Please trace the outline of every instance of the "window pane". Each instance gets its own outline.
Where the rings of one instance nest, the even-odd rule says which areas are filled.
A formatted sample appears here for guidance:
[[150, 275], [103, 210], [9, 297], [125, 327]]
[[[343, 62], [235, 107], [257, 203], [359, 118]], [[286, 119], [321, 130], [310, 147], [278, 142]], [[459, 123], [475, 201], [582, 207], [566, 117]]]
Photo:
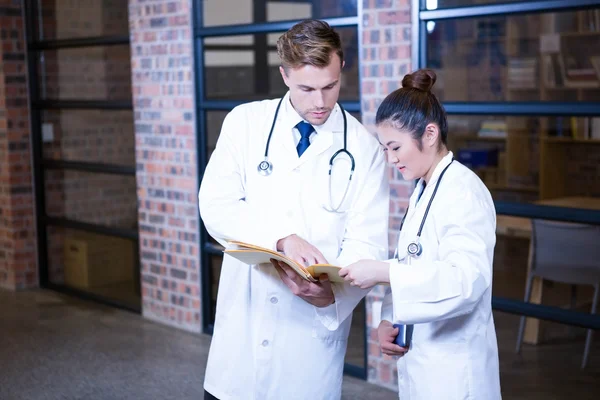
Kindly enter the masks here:
[[328, 0], [318, 1], [314, 0], [280, 1], [252, 0], [202, 0], [203, 10], [203, 26], [211, 26], [245, 24], [289, 20], [299, 20], [307, 18], [323, 18], [353, 16], [357, 15], [357, 0]]
[[45, 170], [46, 212], [51, 217], [65, 218], [82, 222], [97, 224], [118, 228], [129, 229], [137, 229], [138, 214], [137, 209], [137, 197], [135, 176], [124, 176], [105, 174], [100, 174], [67, 170]]
[[[287, 90], [279, 71], [280, 61], [276, 51], [276, 41], [282, 33], [246, 35], [205, 39], [205, 77], [206, 97], [210, 99], [238, 99], [251, 100], [284, 95]], [[345, 62], [340, 93], [340, 100], [359, 100], [358, 67], [358, 38], [356, 28], [339, 28], [338, 31], [344, 44], [344, 54]]]
[[443, 8], [461, 7], [477, 5], [492, 4], [507, 3], [518, 2], [522, 2], [525, 0], [425, 0], [426, 4], [426, 8], [431, 10]]
[[365, 368], [365, 333], [366, 325], [365, 300], [364, 297], [353, 311], [352, 320], [348, 341], [347, 350], [345, 357], [345, 362], [349, 364], [363, 368]]
[[222, 125], [225, 118], [229, 111], [206, 111], [207, 129], [207, 160], [209, 160], [211, 155], [215, 148], [218, 138], [220, 134]]
[[121, 46], [70, 48], [43, 51], [39, 55], [40, 96], [45, 99], [76, 100], [131, 100], [131, 82], [130, 49], [127, 45]]
[[59, 227], [51, 226], [47, 228], [49, 279], [51, 283], [64, 285], [119, 301], [134, 307], [140, 307], [139, 274], [137, 263], [137, 250], [136, 241]]
[[[576, 207], [580, 207], [600, 201], [600, 117], [587, 118], [565, 117], [537, 117], [449, 116], [449, 146], [458, 160], [474, 169], [491, 191], [495, 200], [502, 201], [533, 202], [543, 204], [553, 204]], [[566, 197], [575, 197], [583, 199], [568, 201]]]
[[442, 101], [600, 101], [600, 25], [596, 22], [600, 16], [600, 9], [571, 12], [551, 13], [472, 19], [446, 20], [428, 24], [427, 65], [437, 70], [439, 80], [433, 88]]
[[[529, 260], [537, 253], [538, 259], [547, 257], [548, 246], [547, 242], [541, 240], [535, 241], [540, 245], [539, 250], [535, 250], [530, 254], [530, 246], [532, 235], [532, 230], [523, 231], [499, 229], [496, 238], [496, 245], [494, 250], [493, 279], [493, 296], [523, 301], [527, 278]], [[593, 285], [573, 285], [558, 281], [544, 281], [534, 278], [530, 302], [569, 309], [572, 299], [572, 290], [575, 289], [576, 293], [577, 304], [591, 304], [593, 297]], [[545, 341], [551, 338], [573, 340], [573, 332], [565, 325], [543, 321], [539, 333], [539, 340]], [[530, 342], [538, 321], [527, 317], [525, 342]], [[566, 265], [571, 268], [593, 255], [589, 254], [582, 254], [582, 261], [577, 257], [571, 257]], [[557, 240], [566, 243], [572, 242], [571, 232], [565, 231], [565, 233], [555, 236]], [[523, 218], [522, 226], [531, 226], [531, 220]], [[498, 216], [498, 224], [502, 225], [505, 216]], [[511, 350], [513, 343], [516, 333], [511, 336]], [[514, 326], [515, 331], [518, 326], [518, 322]], [[594, 237], [590, 239], [597, 241]]]
[[100, 110], [47, 110], [42, 112], [42, 129], [43, 151], [44, 158], [55, 160], [80, 161], [131, 166], [135, 166], [135, 148], [132, 111]]
[[218, 287], [220, 279], [221, 267], [222, 269], [223, 256], [217, 255], [210, 255], [211, 280], [209, 284], [211, 308], [210, 323], [214, 324], [215, 320], [217, 299], [218, 293]]
[[64, 39], [86, 37], [120, 35], [128, 35], [129, 31], [128, 10], [128, 5], [126, 1], [118, 0], [99, 1], [87, 0], [37, 0], [38, 11], [36, 23], [39, 30], [39, 40]]

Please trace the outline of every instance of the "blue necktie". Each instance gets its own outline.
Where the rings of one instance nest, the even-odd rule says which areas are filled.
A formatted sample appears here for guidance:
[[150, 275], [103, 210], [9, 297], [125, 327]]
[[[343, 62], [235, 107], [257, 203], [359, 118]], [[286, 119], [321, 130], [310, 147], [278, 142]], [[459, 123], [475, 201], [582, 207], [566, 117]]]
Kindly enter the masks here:
[[301, 138], [297, 146], [298, 157], [299, 155], [300, 157], [309, 146], [310, 142], [309, 138], [312, 132], [314, 132], [314, 127], [310, 124], [306, 122], [302, 121], [295, 126], [299, 131], [301, 135]]

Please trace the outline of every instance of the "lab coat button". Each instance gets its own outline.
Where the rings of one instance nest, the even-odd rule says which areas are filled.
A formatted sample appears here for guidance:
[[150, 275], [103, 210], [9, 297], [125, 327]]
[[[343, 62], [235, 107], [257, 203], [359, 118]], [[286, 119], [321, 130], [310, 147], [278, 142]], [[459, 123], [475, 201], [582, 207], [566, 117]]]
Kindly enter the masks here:
[[270, 300], [272, 304], [277, 304], [278, 302], [278, 301], [277, 297], [273, 296]]
[[264, 347], [268, 346], [269, 342], [268, 340], [263, 340], [262, 345]]

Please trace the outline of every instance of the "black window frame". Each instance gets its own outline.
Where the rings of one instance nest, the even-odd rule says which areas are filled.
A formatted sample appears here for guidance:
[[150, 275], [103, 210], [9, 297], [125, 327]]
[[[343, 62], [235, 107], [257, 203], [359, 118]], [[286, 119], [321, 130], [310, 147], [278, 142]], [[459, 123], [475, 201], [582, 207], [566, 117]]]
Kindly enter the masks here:
[[[37, 20], [40, 15], [37, 0], [26, 0], [24, 6], [27, 49], [27, 67], [28, 71], [34, 193], [35, 193], [35, 215], [37, 231], [37, 256], [40, 287], [76, 296], [85, 299], [140, 314], [142, 298], [138, 307], [128, 303], [61, 284], [51, 282], [49, 275], [47, 227], [59, 227], [94, 233], [131, 240], [135, 248], [139, 249], [139, 237], [138, 230], [112, 227], [65, 218], [50, 217], [46, 212], [45, 183], [46, 170], [67, 170], [135, 177], [136, 167], [132, 166], [76, 161], [45, 159], [42, 150], [42, 111], [47, 110], [62, 110], [66, 109], [79, 110], [130, 110], [133, 114], [133, 104], [131, 100], [83, 100], [73, 99], [65, 100], [40, 98], [39, 91], [38, 54], [44, 51], [71, 48], [80, 48], [104, 46], [130, 45], [130, 35], [114, 35], [60, 39], [40, 39]], [[140, 294], [140, 260], [138, 251], [134, 251], [134, 267], [138, 273], [134, 275], [136, 289]]]
[[[426, 24], [430, 21], [483, 17], [556, 12], [600, 8], [600, 0], [539, 0], [494, 4], [487, 4], [426, 10], [426, 0], [411, 0], [412, 25], [412, 66], [414, 70], [427, 67], [427, 37]], [[442, 103], [448, 115], [494, 115], [517, 116], [600, 116], [600, 102], [509, 102], [455, 102], [450, 101]], [[600, 329], [600, 315], [596, 315], [493, 296], [492, 305], [494, 310], [546, 320], [585, 328]], [[600, 211], [502, 201], [495, 201], [497, 215], [503, 215], [600, 225]]]
[[[203, 17], [202, 0], [195, 0], [193, 3], [194, 33], [193, 37], [194, 45], [195, 99], [197, 130], [198, 178], [198, 191], [208, 161], [207, 150], [207, 111], [230, 111], [237, 106], [253, 99], [227, 100], [220, 100], [208, 99], [205, 89], [204, 58], [204, 51], [215, 49], [219, 50], [228, 49], [237, 50], [244, 49], [253, 50], [256, 44], [244, 46], [236, 45], [204, 45], [204, 38], [243, 35], [262, 33], [275, 33], [286, 31], [302, 19], [244, 24], [238, 24], [203, 27]], [[199, 215], [200, 225], [200, 260], [201, 266], [200, 281], [202, 296], [202, 332], [212, 335], [214, 326], [210, 320], [212, 314], [211, 283], [213, 278], [212, 273], [210, 255], [222, 255], [222, 249], [209, 241], [209, 236]], [[343, 28], [347, 27], [356, 28], [358, 33], [358, 45], [359, 51], [362, 43], [362, 1], [357, 1], [357, 16], [321, 18], [335, 28]], [[368, 345], [367, 328], [365, 323], [363, 344], [364, 352], [363, 366], [345, 363], [344, 372], [348, 375], [367, 380], [368, 356]], [[361, 112], [361, 90], [359, 85], [358, 101], [339, 101], [348, 112]], [[253, 16], [265, 19], [264, 9], [260, 7], [261, 2], [253, 1]], [[359, 66], [359, 84], [362, 78], [360, 52], [358, 59]], [[261, 42], [262, 51], [266, 52], [267, 44]], [[307, 0], [306, 2], [318, 5], [318, 0]], [[261, 71], [257, 68], [257, 74], [265, 74], [267, 70]], [[363, 304], [366, 317], [366, 298]], [[257, 79], [257, 81], [267, 81], [267, 79]]]

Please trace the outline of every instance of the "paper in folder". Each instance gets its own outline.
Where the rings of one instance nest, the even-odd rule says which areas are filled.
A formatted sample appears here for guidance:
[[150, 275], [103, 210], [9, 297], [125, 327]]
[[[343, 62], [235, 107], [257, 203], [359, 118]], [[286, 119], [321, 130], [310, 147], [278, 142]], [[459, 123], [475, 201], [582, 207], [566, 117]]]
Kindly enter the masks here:
[[317, 282], [320, 274], [327, 274], [331, 282], [343, 282], [344, 280], [339, 275], [339, 271], [341, 267], [329, 264], [315, 264], [306, 267], [294, 260], [286, 256], [282, 253], [278, 252], [258, 246], [238, 241], [229, 241], [224, 253], [248, 265], [265, 264], [271, 264], [270, 259], [279, 260], [290, 266], [294, 271], [304, 279], [313, 282]]

